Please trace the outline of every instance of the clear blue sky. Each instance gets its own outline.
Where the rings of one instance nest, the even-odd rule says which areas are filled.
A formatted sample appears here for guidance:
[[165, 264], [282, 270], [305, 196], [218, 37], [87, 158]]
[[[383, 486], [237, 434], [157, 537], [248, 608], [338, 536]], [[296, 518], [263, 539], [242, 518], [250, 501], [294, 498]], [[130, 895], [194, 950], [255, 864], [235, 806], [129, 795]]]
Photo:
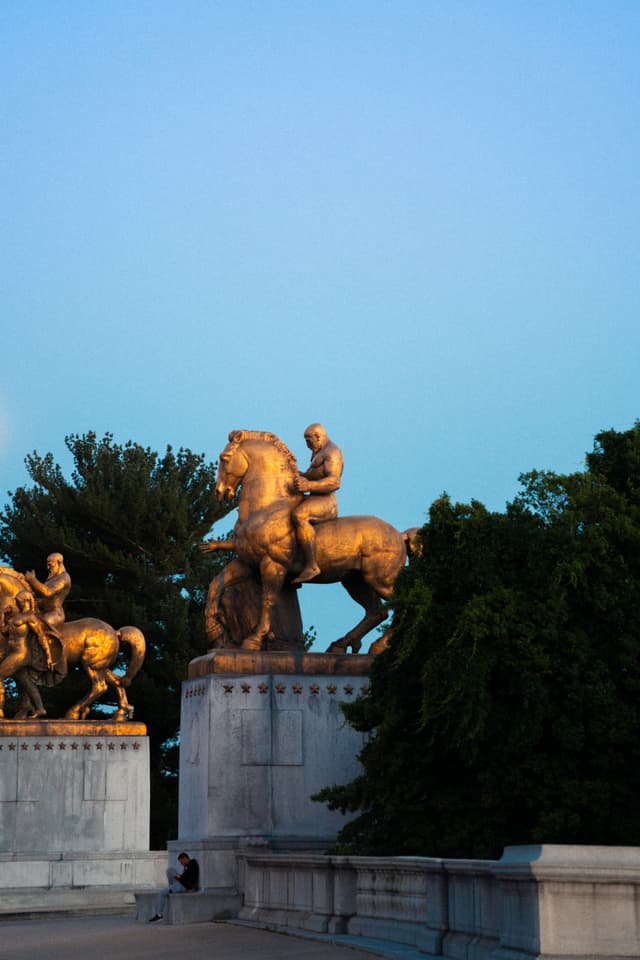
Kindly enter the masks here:
[[[566, 471], [579, 469], [597, 431], [628, 428], [640, 414], [640, 6], [639, 2], [333, 0], [282, 2], [5, 0], [0, 7], [0, 170], [2, 182], [0, 271], [3, 355], [0, 382], [0, 497], [26, 481], [24, 453], [51, 451], [66, 467], [64, 435], [91, 430], [158, 448], [183, 445], [216, 459], [231, 428], [271, 429], [307, 463], [303, 427], [319, 419], [345, 452], [346, 468], [340, 498], [342, 513], [376, 513], [401, 528], [423, 523], [431, 501], [444, 490], [460, 501], [474, 497], [499, 510], [517, 491], [517, 474], [535, 467]], [[354, 624], [358, 610], [334, 588], [303, 588], [304, 615], [327, 642]]]

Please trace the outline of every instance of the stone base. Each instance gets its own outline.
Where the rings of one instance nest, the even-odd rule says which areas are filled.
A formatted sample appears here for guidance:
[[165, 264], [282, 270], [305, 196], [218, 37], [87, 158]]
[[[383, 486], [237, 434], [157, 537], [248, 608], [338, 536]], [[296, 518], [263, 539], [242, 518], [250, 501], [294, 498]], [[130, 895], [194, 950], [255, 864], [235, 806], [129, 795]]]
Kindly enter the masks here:
[[301, 676], [313, 675], [332, 676], [368, 676], [370, 672], [373, 656], [326, 653], [311, 653], [304, 651], [281, 652], [219, 649], [190, 661], [188, 669], [188, 678], [192, 679], [212, 674], [243, 675], [284, 675], [297, 674]]
[[0, 891], [38, 888], [51, 890], [82, 889], [92, 887], [154, 888], [165, 884], [167, 857], [165, 851], [131, 851], [80, 853], [65, 852], [34, 854], [0, 854]]
[[69, 915], [116, 913], [134, 913], [134, 891], [160, 888], [165, 883], [166, 851], [118, 851], [109, 853], [100, 853], [0, 854], [0, 917], [22, 916], [26, 917], [62, 913]]
[[0, 723], [0, 916], [30, 916], [54, 914], [134, 913], [134, 890], [159, 888], [165, 883], [166, 852], [149, 852], [149, 746], [144, 724], [103, 721], [25, 720]]
[[0, 853], [15, 853], [21, 856], [34, 853], [126, 851], [149, 851], [149, 746], [144, 724], [64, 721], [3, 721], [0, 725]]
[[174, 855], [184, 850], [199, 860], [203, 888], [234, 887], [238, 884], [236, 854], [250, 847], [268, 850], [327, 850], [347, 818], [310, 798], [324, 786], [351, 781], [361, 770], [357, 757], [366, 738], [347, 725], [339, 704], [354, 700], [367, 686], [370, 657], [325, 654], [218, 651], [191, 662], [188, 680], [183, 684], [180, 765], [179, 838], [168, 846]]
[[54, 719], [24, 720], [0, 719], [0, 738], [7, 737], [44, 737], [57, 736], [69, 738], [82, 736], [93, 737], [146, 737], [147, 731], [145, 724], [134, 722], [113, 722], [109, 720], [74, 720]]

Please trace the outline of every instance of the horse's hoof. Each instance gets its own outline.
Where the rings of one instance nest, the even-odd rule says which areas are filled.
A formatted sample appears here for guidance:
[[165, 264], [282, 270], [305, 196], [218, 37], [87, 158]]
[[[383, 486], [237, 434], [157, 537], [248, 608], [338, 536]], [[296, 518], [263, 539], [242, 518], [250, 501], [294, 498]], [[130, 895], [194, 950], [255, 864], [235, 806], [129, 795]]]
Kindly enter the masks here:
[[372, 643], [368, 651], [369, 655], [377, 655], [383, 652], [388, 649], [389, 645], [389, 638], [386, 634], [377, 640]]
[[216, 615], [211, 615], [205, 619], [205, 630], [210, 646], [218, 645], [225, 632], [224, 626]]
[[344, 640], [338, 640], [331, 643], [326, 652], [329, 653], [337, 653], [346, 654], [346, 644]]
[[249, 650], [262, 650], [262, 638], [255, 636], [250, 636], [245, 639], [242, 644], [242, 649]]
[[300, 585], [312, 581], [322, 572], [320, 567], [316, 565], [312, 565], [304, 568], [292, 581], [292, 585]]

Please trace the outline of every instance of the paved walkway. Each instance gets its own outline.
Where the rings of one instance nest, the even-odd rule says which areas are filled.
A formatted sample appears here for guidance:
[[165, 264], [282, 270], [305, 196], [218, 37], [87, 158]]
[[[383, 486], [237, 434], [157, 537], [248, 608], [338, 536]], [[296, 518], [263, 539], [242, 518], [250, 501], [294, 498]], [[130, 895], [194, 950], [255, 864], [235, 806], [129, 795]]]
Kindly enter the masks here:
[[226, 923], [205, 923], [182, 926], [170, 926], [160, 923], [138, 923], [132, 917], [64, 918], [11, 921], [0, 921], [0, 960], [141, 960], [182, 960], [186, 957], [221, 960], [335, 960], [371, 960], [371, 953], [322, 941], [302, 938]]

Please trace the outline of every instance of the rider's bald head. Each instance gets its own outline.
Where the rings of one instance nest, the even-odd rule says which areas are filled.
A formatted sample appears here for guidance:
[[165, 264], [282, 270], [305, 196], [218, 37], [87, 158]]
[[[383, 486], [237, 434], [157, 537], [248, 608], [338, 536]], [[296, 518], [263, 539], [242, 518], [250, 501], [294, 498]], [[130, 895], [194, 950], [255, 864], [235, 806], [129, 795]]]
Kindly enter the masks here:
[[322, 449], [326, 443], [328, 438], [324, 427], [318, 423], [313, 423], [307, 427], [304, 433], [305, 442], [314, 455]]

